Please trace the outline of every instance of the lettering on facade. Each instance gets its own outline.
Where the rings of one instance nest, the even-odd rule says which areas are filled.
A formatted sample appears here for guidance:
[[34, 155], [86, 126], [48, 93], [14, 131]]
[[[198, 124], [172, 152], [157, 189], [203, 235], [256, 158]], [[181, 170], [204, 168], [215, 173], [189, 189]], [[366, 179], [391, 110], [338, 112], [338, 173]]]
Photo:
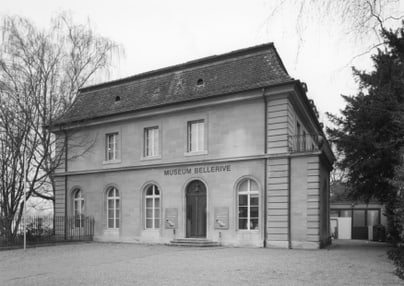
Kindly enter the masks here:
[[200, 174], [212, 173], [227, 172], [231, 172], [231, 165], [229, 164], [227, 165], [206, 166], [199, 167], [187, 168], [181, 168], [165, 169], [164, 171], [164, 175], [167, 176], [185, 175]]

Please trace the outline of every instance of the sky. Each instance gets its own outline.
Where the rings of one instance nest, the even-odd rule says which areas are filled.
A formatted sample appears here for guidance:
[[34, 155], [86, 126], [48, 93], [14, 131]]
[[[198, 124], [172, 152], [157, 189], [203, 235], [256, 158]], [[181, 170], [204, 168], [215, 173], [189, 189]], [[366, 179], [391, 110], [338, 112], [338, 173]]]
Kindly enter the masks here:
[[[124, 51], [116, 62], [108, 80], [112, 80], [209, 56], [220, 54], [269, 42], [273, 42], [289, 73], [293, 77], [307, 83], [308, 87], [308, 97], [314, 100], [319, 111], [321, 121], [326, 121], [325, 111], [335, 114], [345, 107], [340, 95], [354, 95], [357, 91], [357, 83], [353, 80], [351, 65], [363, 69], [371, 69], [370, 54], [352, 59], [364, 51], [365, 47], [347, 40], [346, 33], [334, 25], [307, 21], [302, 34], [296, 32], [296, 20], [297, 12], [291, 8], [282, 9], [275, 15], [271, 13], [274, 0], [206, 0], [202, 1], [184, 0], [116, 0], [112, 1], [98, 0], [0, 0], [0, 16], [9, 15], [19, 15], [29, 19], [40, 28], [47, 28], [52, 17], [63, 11], [71, 12], [76, 23], [84, 23], [88, 21], [97, 33], [113, 40], [122, 46]], [[400, 10], [404, 11], [404, 0], [400, 0]]]

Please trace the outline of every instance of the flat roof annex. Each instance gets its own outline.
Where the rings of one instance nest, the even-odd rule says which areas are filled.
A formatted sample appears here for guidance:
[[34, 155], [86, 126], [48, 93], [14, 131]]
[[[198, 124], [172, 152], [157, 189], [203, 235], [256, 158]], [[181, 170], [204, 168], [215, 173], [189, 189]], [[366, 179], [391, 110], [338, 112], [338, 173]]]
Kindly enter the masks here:
[[135, 75], [130, 77], [86, 87], [80, 89], [76, 98], [70, 109], [51, 125], [55, 126], [95, 119], [108, 116], [194, 100], [244, 91], [294, 81], [288, 74], [273, 44], [273, 42], [248, 48], [220, 55], [203, 58], [185, 63]]

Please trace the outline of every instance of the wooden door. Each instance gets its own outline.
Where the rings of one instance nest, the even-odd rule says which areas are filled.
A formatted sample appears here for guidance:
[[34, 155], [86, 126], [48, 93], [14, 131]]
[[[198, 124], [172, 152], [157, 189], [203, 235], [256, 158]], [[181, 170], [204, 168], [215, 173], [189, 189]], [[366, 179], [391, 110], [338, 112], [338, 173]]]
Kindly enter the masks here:
[[206, 188], [204, 184], [200, 181], [193, 181], [187, 186], [186, 193], [186, 219], [187, 223], [186, 228], [186, 236], [191, 238], [206, 237]]

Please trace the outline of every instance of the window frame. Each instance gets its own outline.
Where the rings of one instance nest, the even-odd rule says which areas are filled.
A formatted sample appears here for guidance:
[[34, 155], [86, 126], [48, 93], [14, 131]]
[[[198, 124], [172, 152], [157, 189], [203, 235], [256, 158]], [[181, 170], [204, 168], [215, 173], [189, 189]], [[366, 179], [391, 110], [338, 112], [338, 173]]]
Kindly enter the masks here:
[[[186, 146], [186, 152], [189, 154], [206, 154], [207, 152], [207, 123], [206, 125], [207, 120], [204, 118], [199, 118], [201, 119], [187, 121], [187, 134], [186, 141], [187, 139]], [[195, 140], [197, 148], [193, 149], [193, 140], [194, 136], [193, 135], [192, 126], [198, 124], [198, 126], [203, 126], [203, 130], [201, 132], [199, 129], [201, 127], [198, 127], [197, 136], [196, 140]], [[202, 143], [202, 147], [198, 146]], [[199, 136], [203, 136], [200, 139]]]
[[[143, 158], [147, 159], [150, 158], [159, 158], [161, 155], [161, 150], [160, 145], [161, 147], [160, 140], [160, 127], [157, 125], [149, 127], [144, 127], [143, 132]], [[153, 138], [152, 143], [152, 148], [149, 148], [149, 135], [151, 130], [155, 130], [153, 131], [156, 132], [152, 137]], [[149, 154], [148, 150], [153, 150], [152, 154]], [[157, 134], [157, 138], [155, 138], [155, 134]]]
[[[120, 132], [116, 131], [114, 132], [110, 132], [105, 134], [105, 149], [104, 162], [107, 163], [119, 162], [120, 160]], [[109, 146], [110, 142], [109, 140], [111, 137], [111, 135], [114, 139], [113, 146], [111, 151]], [[109, 155], [112, 153], [113, 155], [111, 159]]]
[[302, 151], [307, 151], [307, 146], [306, 146], [307, 144], [306, 139], [307, 135], [305, 130], [303, 130], [302, 133]]
[[[120, 228], [120, 224], [121, 224], [120, 220], [121, 212], [121, 203], [120, 194], [118, 188], [113, 186], [113, 187], [108, 188], [106, 195], [106, 211], [107, 229], [111, 230], [118, 229]], [[112, 227], [109, 226], [110, 219], [112, 219], [113, 223]], [[110, 218], [110, 210], [112, 210], [113, 216], [114, 217]], [[112, 201], [112, 208], [110, 208], [109, 202]], [[113, 193], [111, 197], [110, 195], [111, 191]]]
[[[85, 201], [82, 189], [78, 188], [75, 188], [72, 193], [72, 211], [74, 219], [74, 227], [77, 228], [81, 228], [85, 225], [83, 225], [85, 208]], [[79, 205], [79, 207], [76, 206]]]
[[[236, 192], [237, 200], [236, 198], [237, 203], [236, 210], [236, 214], [237, 223], [236, 221], [237, 230], [241, 231], [254, 232], [258, 232], [260, 229], [260, 223], [261, 219], [260, 215], [261, 207], [261, 188], [257, 180], [252, 178], [248, 177], [240, 180], [237, 185]], [[247, 223], [246, 228], [240, 228], [240, 195], [247, 195], [247, 217], [241, 219], [246, 219]], [[251, 208], [253, 207], [258, 208], [257, 213], [257, 217], [251, 217]], [[258, 199], [257, 205], [251, 205], [251, 199], [252, 195]], [[247, 181], [247, 191], [240, 191], [240, 186]], [[252, 228], [250, 223], [252, 219], [257, 219], [257, 224], [255, 228]], [[252, 181], [256, 184], [257, 188], [256, 190], [251, 190], [251, 183]]]
[[[161, 214], [162, 216], [161, 209], [162, 202], [161, 197], [161, 191], [159, 187], [155, 184], [148, 184], [144, 191], [144, 197], [143, 201], [144, 205], [144, 229], [149, 231], [156, 230], [160, 230], [161, 228]], [[150, 199], [152, 203], [152, 207], [148, 207], [147, 204], [148, 199]], [[151, 210], [151, 214], [152, 214], [151, 218], [147, 216], [147, 210]], [[149, 220], [151, 219], [152, 225], [153, 226], [149, 227], [147, 221]], [[148, 195], [147, 193], [151, 187], [152, 189], [152, 195]], [[160, 215], [156, 216], [156, 210], [158, 210], [159, 214]], [[156, 205], [156, 198], [159, 202], [157, 207]], [[158, 227], [156, 227], [156, 220], [158, 220]], [[156, 189], [158, 192], [158, 194], [156, 194]]]
[[296, 143], [297, 151], [301, 151], [301, 125], [298, 120], [296, 123]]

